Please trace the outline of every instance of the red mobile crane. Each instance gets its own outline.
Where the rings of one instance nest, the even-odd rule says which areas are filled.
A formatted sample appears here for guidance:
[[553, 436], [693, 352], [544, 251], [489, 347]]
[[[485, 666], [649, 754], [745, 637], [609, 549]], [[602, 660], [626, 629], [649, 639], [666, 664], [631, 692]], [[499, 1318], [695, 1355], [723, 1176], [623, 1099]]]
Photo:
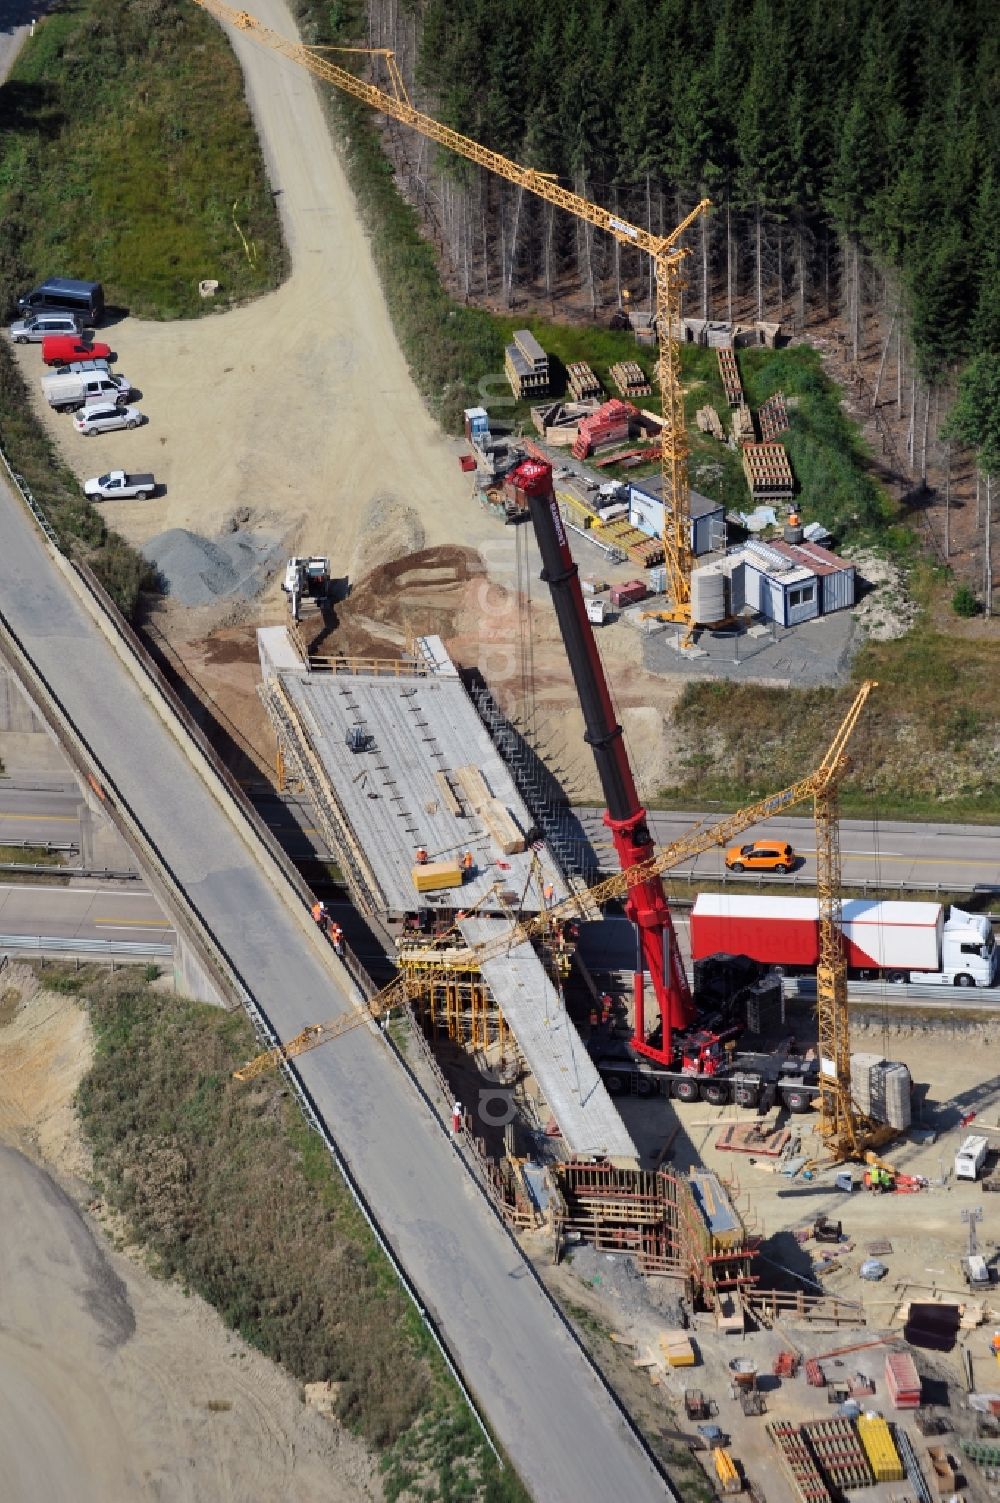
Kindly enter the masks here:
[[[622, 728], [616, 717], [605, 675], [553, 487], [551, 465], [539, 460], [524, 461], [505, 480], [529, 512], [543, 563], [541, 578], [548, 585], [585, 721], [585, 740], [591, 746], [607, 807], [603, 820], [611, 832], [622, 871], [648, 860], [656, 854], [626, 751]], [[637, 930], [632, 1050], [670, 1068], [674, 1063], [674, 1032], [687, 1030], [694, 1021], [695, 1011], [661, 878], [658, 873], [628, 888], [624, 911]], [[647, 1042], [645, 1031], [645, 973], [648, 969], [661, 1020], [660, 1047]]]

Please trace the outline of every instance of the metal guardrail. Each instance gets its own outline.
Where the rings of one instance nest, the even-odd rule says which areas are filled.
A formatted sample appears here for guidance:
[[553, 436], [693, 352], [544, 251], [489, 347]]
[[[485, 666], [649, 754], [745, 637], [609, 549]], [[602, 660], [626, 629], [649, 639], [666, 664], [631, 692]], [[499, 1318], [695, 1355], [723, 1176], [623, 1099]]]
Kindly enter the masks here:
[[8, 950], [92, 956], [96, 958], [118, 956], [132, 956], [138, 958], [172, 958], [174, 951], [172, 945], [152, 942], [119, 942], [101, 939], [90, 939], [75, 937], [20, 934], [16, 935], [0, 934], [0, 952]]
[[[1000, 1013], [1000, 988], [959, 987], [945, 984], [933, 984], [851, 981], [848, 986], [848, 1003], [874, 1002], [893, 1010], [907, 1009], [916, 1004], [950, 1010], [976, 1011], [986, 1013]], [[816, 981], [814, 976], [783, 977], [783, 990], [786, 1000], [816, 1000]]]

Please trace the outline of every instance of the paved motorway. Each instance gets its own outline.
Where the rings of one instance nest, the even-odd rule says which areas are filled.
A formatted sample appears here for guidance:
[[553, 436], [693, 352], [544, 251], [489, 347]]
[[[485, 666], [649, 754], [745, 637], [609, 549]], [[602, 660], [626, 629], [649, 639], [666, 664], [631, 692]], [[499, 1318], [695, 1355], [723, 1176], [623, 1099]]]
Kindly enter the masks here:
[[153, 941], [166, 944], [172, 943], [175, 936], [172, 924], [163, 915], [155, 899], [144, 889], [68, 887], [14, 884], [0, 886], [0, 935], [23, 935], [120, 942]]
[[[302, 1076], [376, 1215], [535, 1500], [651, 1499], [669, 1495], [575, 1343], [473, 1184], [433, 1114], [412, 1091], [378, 1034], [360, 1028], [298, 1062]], [[240, 836], [56, 568], [20, 503], [6, 486], [0, 486], [0, 598], [3, 614], [267, 1015], [283, 1038], [352, 1005], [333, 956], [323, 956], [300, 920], [254, 862]]]
[[[841, 822], [841, 852], [845, 877], [856, 881], [867, 880], [885, 888], [902, 883], [931, 890], [969, 887], [1000, 888], [1000, 827], [878, 821], [848, 819]], [[795, 874], [811, 880], [815, 878], [815, 834], [811, 817], [783, 817], [751, 829], [739, 838], [743, 842], [779, 834], [789, 840], [802, 860]], [[669, 845], [701, 822], [708, 826], [721, 816], [711, 813], [655, 812], [649, 818], [656, 843]], [[603, 864], [612, 870], [616, 866], [606, 828], [601, 824], [602, 810], [590, 808], [576, 811]], [[721, 875], [724, 869], [722, 850], [715, 849], [676, 869], [678, 874]]]

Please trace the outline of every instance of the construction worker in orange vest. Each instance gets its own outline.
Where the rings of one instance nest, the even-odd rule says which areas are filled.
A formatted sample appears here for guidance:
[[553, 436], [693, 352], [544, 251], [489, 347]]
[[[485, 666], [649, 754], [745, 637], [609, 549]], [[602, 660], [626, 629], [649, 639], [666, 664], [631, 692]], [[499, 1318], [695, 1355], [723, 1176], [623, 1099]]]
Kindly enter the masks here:
[[545, 884], [543, 891], [543, 897], [546, 908], [551, 907], [554, 901], [555, 893], [554, 885], [550, 882]]
[[472, 851], [467, 851], [463, 859], [463, 871], [465, 880], [471, 880], [475, 870], [475, 861]]
[[335, 952], [339, 956], [343, 957], [343, 932], [341, 926], [335, 922], [329, 926], [329, 936]]
[[317, 900], [313, 905], [310, 911], [313, 919], [322, 931], [325, 929], [328, 919], [328, 912], [325, 904], [321, 901]]
[[416, 864], [426, 864], [428, 861], [428, 854], [427, 849], [422, 846], [417, 848], [416, 853]]

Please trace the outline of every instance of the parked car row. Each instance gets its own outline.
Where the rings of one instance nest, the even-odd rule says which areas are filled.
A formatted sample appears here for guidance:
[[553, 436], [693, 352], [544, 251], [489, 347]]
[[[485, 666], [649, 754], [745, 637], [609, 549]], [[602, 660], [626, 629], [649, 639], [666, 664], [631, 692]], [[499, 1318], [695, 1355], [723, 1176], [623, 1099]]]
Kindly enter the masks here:
[[[64, 278], [51, 278], [17, 300], [24, 316], [10, 326], [9, 334], [15, 344], [41, 343], [43, 364], [49, 369], [41, 378], [41, 387], [47, 401], [54, 410], [72, 412], [75, 431], [86, 436], [142, 425], [146, 420], [139, 407], [129, 404], [135, 390], [126, 376], [111, 369], [115, 355], [109, 344], [93, 339], [92, 332], [105, 315], [104, 293], [101, 284]], [[152, 475], [129, 476], [120, 470], [87, 482], [85, 492], [95, 499], [131, 496], [149, 497], [156, 490]]]

